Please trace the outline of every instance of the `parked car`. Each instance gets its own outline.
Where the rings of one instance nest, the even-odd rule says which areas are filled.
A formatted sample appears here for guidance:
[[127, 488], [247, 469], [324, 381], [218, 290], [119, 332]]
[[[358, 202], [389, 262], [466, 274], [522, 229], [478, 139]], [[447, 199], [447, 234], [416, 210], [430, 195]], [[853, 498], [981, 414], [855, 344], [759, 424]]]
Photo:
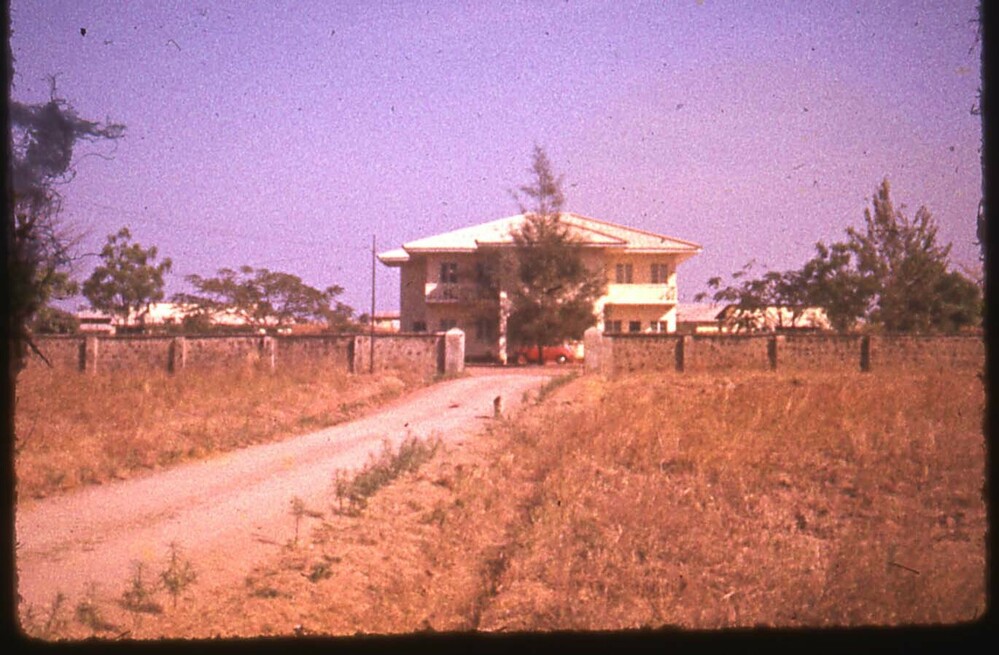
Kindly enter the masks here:
[[[554, 346], [543, 346], [542, 351], [543, 363], [555, 362], [561, 364], [576, 361], [577, 358], [573, 348], [567, 345], [558, 345]], [[537, 346], [521, 346], [514, 350], [510, 359], [518, 364], [538, 363], [538, 350]]]

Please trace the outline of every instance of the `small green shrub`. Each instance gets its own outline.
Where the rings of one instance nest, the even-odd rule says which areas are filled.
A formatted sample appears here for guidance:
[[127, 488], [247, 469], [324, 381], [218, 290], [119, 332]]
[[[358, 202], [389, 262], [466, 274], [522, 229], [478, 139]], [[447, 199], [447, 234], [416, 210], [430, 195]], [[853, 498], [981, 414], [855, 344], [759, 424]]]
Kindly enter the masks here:
[[104, 632], [113, 631], [117, 629], [116, 625], [105, 620], [100, 611], [96, 597], [96, 585], [92, 584], [88, 586], [86, 594], [77, 604], [75, 608], [75, 618], [78, 622], [96, 632]]
[[366, 507], [368, 498], [376, 493], [376, 491], [404, 473], [416, 470], [424, 463], [434, 457], [441, 443], [439, 438], [421, 440], [415, 437], [409, 437], [400, 444], [397, 450], [393, 450], [390, 444], [386, 441], [380, 454], [376, 457], [372, 457], [360, 471], [352, 475], [339, 471], [334, 472], [333, 490], [337, 503], [336, 513], [343, 515], [356, 516]]
[[136, 614], [144, 613], [151, 614], [160, 614], [163, 610], [163, 606], [153, 600], [153, 596], [156, 590], [155, 586], [149, 587], [143, 577], [143, 562], [134, 562], [133, 573], [129, 587], [122, 593], [121, 604], [124, 609]]
[[165, 588], [172, 598], [172, 606], [176, 608], [178, 596], [191, 584], [196, 580], [197, 576], [190, 561], [181, 558], [179, 547], [176, 542], [170, 542], [167, 568], [160, 573], [160, 578]]

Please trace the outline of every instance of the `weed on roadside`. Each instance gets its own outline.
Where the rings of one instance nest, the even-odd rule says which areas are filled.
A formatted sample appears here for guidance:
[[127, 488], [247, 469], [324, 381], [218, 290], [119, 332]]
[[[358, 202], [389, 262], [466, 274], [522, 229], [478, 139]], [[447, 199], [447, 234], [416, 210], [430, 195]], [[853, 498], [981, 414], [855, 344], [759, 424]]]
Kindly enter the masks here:
[[22, 627], [26, 633], [44, 640], [52, 640], [58, 638], [65, 630], [68, 625], [68, 620], [65, 615], [66, 596], [59, 591], [54, 598], [52, 604], [44, 611], [39, 611], [32, 605], [28, 605], [22, 619]]
[[300, 497], [296, 496], [291, 501], [291, 513], [295, 520], [295, 534], [293, 544], [294, 548], [298, 546], [300, 528], [300, 524], [303, 517], [319, 518], [323, 518], [322, 512], [309, 509]]
[[440, 437], [423, 440], [410, 436], [402, 442], [395, 451], [386, 440], [378, 457], [372, 457], [362, 469], [353, 475], [338, 470], [334, 473], [333, 484], [333, 492], [337, 502], [335, 513], [343, 515], [356, 516], [366, 507], [368, 498], [373, 495], [381, 488], [404, 473], [414, 471], [436, 455], [441, 443]]
[[167, 568], [160, 573], [160, 578], [165, 588], [172, 598], [172, 607], [176, 608], [178, 596], [191, 584], [196, 580], [197, 576], [190, 561], [181, 558], [179, 547], [176, 542], [170, 542]]
[[85, 596], [76, 603], [74, 615], [77, 622], [89, 628], [96, 633], [99, 632], [109, 632], [117, 630], [118, 626], [106, 620], [103, 616], [97, 602], [97, 587], [94, 582], [88, 585]]
[[149, 586], [143, 578], [143, 572], [144, 566], [142, 562], [133, 562], [133, 573], [129, 586], [123, 593], [121, 599], [121, 606], [135, 615], [144, 614], [162, 614], [163, 606], [153, 600], [153, 596], [156, 590], [155, 585]]
[[554, 377], [545, 382], [538, 391], [534, 403], [539, 404], [560, 388], [570, 383], [578, 377], [578, 373], [568, 373]]

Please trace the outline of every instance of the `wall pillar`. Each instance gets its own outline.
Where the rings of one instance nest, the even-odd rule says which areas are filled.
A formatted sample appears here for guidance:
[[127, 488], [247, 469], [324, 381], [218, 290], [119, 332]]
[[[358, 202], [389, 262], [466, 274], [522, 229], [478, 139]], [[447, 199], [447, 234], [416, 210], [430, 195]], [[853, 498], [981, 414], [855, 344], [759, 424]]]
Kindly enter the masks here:
[[785, 340], [784, 336], [773, 335], [768, 339], [767, 350], [770, 369], [775, 371], [778, 369], [779, 351], [783, 345]]
[[358, 351], [361, 350], [360, 345], [358, 341], [360, 337], [354, 336], [347, 341], [347, 367], [348, 373], [355, 374], [361, 370], [358, 365]]
[[277, 343], [275, 338], [270, 336], [265, 336], [262, 341], [262, 357], [265, 365], [269, 371], [273, 372], [276, 368], [276, 357]]
[[172, 373], [177, 373], [181, 371], [186, 367], [188, 350], [188, 343], [185, 337], [177, 337], [172, 340], [169, 361], [169, 371]]
[[508, 364], [508, 352], [507, 348], [508, 344], [507, 336], [508, 332], [508, 327], [509, 307], [510, 303], [507, 292], [501, 289], [499, 292], [499, 304], [497, 358], [502, 365]]
[[452, 328], [445, 333], [444, 375], [448, 375], [461, 373], [464, 369], [465, 349], [465, 333], [458, 328]]
[[614, 336], [604, 333], [601, 340], [600, 355], [600, 371], [605, 374], [610, 375], [614, 373]]
[[599, 327], [594, 326], [587, 329], [584, 333], [584, 363], [586, 372], [599, 372], [601, 363], [601, 355], [603, 336]]
[[88, 336], [85, 338], [84, 351], [84, 372], [92, 375], [97, 373], [98, 369], [99, 349], [99, 341], [97, 336]]
[[690, 343], [690, 337], [686, 335], [680, 335], [676, 342], [675, 357], [676, 372], [684, 372], [686, 366], [686, 362], [688, 347]]
[[860, 370], [863, 372], [869, 372], [871, 369], [871, 338], [868, 334], [861, 337], [860, 352]]

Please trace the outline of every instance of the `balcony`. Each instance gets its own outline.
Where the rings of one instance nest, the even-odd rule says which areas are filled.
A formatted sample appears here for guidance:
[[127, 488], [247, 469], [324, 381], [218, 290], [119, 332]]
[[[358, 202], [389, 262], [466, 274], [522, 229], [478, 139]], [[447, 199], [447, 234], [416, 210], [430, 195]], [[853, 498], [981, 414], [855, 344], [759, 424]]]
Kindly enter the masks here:
[[608, 284], [608, 290], [605, 302], [609, 304], [624, 305], [650, 305], [673, 304], [677, 303], [677, 289], [675, 285], [657, 284]]
[[486, 286], [475, 284], [449, 283], [427, 283], [425, 287], [425, 296], [427, 304], [461, 304], [494, 302], [498, 300], [498, 294], [496, 290]]

